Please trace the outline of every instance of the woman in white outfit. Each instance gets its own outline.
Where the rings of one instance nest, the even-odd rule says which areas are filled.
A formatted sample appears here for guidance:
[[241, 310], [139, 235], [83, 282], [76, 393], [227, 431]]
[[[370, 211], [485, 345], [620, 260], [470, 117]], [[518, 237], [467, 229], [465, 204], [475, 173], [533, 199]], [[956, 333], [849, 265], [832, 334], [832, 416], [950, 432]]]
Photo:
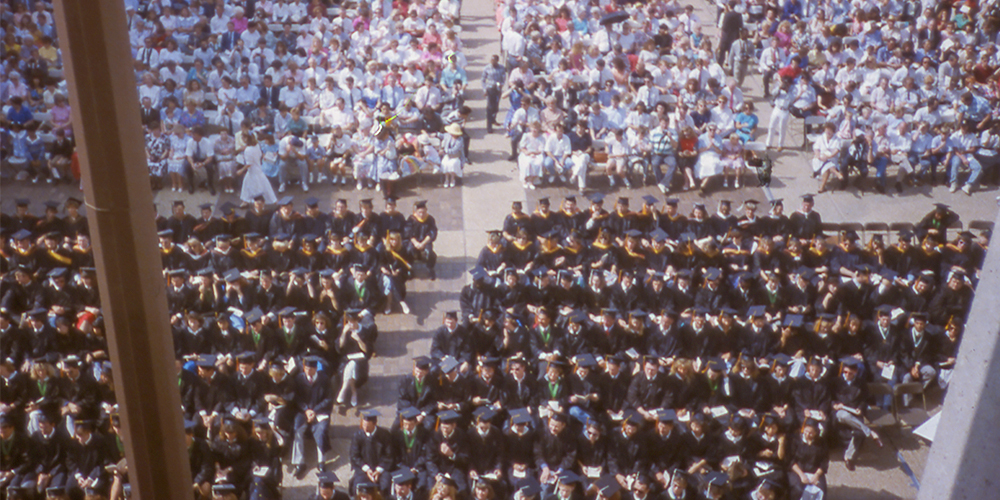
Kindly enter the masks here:
[[441, 167], [445, 177], [443, 187], [456, 187], [456, 178], [461, 178], [463, 170], [463, 151], [462, 128], [458, 123], [453, 123], [445, 127], [445, 132], [447, 133], [442, 142], [442, 148]]
[[699, 137], [698, 142], [698, 150], [699, 154], [695, 169], [696, 176], [701, 180], [700, 188], [705, 189], [710, 178], [723, 172], [723, 165], [721, 161], [721, 138], [717, 133], [717, 126], [713, 122], [707, 125], [706, 132]]
[[245, 203], [251, 203], [256, 196], [264, 196], [265, 203], [272, 204], [277, 201], [272, 185], [261, 168], [262, 152], [254, 134], [244, 131], [243, 141], [247, 145], [242, 154], [246, 165], [238, 171], [238, 175], [244, 175], [240, 198]]
[[544, 157], [545, 138], [542, 134], [542, 128], [540, 122], [535, 121], [530, 124], [530, 132], [522, 136], [519, 145], [518, 162], [520, 178], [526, 189], [535, 189], [538, 181], [542, 173]]

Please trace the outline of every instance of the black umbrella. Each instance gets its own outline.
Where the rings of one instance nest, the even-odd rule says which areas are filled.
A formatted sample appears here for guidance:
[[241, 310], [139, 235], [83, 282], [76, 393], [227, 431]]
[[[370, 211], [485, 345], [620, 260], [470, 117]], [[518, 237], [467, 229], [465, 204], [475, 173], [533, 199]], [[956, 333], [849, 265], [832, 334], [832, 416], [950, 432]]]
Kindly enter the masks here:
[[622, 11], [618, 11], [616, 12], [610, 13], [603, 16], [600, 21], [600, 25], [606, 26], [619, 23], [628, 20], [629, 16], [628, 12]]

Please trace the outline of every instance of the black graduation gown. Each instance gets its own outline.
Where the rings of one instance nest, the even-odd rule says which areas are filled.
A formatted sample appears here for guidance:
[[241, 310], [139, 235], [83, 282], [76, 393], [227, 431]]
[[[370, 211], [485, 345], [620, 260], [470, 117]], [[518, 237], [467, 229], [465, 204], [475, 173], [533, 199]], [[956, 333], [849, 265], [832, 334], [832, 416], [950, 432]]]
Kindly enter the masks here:
[[560, 434], [554, 435], [547, 429], [540, 432], [538, 438], [534, 443], [534, 449], [533, 453], [535, 464], [540, 470], [546, 466], [551, 470], [571, 470], [575, 468], [577, 459], [577, 441], [568, 428], [564, 428]]

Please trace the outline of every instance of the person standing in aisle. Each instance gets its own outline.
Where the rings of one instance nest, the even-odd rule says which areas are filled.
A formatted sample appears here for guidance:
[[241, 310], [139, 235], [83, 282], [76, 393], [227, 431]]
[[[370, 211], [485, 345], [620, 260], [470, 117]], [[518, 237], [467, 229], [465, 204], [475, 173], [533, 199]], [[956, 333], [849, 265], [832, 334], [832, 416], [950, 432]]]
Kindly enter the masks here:
[[497, 117], [499, 110], [499, 106], [503, 85], [506, 80], [506, 73], [503, 66], [500, 63], [499, 55], [495, 54], [491, 57], [490, 64], [484, 70], [482, 76], [482, 85], [487, 98], [486, 113], [487, 133], [493, 133], [493, 126], [500, 126]]

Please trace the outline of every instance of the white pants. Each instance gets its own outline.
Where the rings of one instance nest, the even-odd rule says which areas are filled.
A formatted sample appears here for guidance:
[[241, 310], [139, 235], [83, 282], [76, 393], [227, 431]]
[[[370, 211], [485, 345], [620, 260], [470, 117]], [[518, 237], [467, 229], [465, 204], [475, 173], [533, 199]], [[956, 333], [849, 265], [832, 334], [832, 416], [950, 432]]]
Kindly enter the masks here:
[[518, 162], [520, 178], [522, 182], [525, 182], [528, 177], [539, 177], [542, 173], [544, 156], [540, 154], [536, 155], [530, 155], [523, 153], [518, 155]]
[[777, 133], [778, 147], [784, 147], [785, 138], [787, 134], [788, 121], [791, 115], [787, 110], [783, 110], [779, 108], [774, 108], [769, 120], [768, 131], [765, 145], [769, 147], [772, 145], [772, 135]]
[[578, 185], [578, 189], [582, 191], [586, 188], [588, 170], [591, 162], [591, 156], [581, 151], [574, 151], [570, 159], [571, 165], [571, 182], [575, 179]]
[[901, 172], [908, 174], [913, 173], [914, 169], [910, 162], [907, 154], [903, 153], [896, 153], [891, 156], [891, 163], [896, 164]]

